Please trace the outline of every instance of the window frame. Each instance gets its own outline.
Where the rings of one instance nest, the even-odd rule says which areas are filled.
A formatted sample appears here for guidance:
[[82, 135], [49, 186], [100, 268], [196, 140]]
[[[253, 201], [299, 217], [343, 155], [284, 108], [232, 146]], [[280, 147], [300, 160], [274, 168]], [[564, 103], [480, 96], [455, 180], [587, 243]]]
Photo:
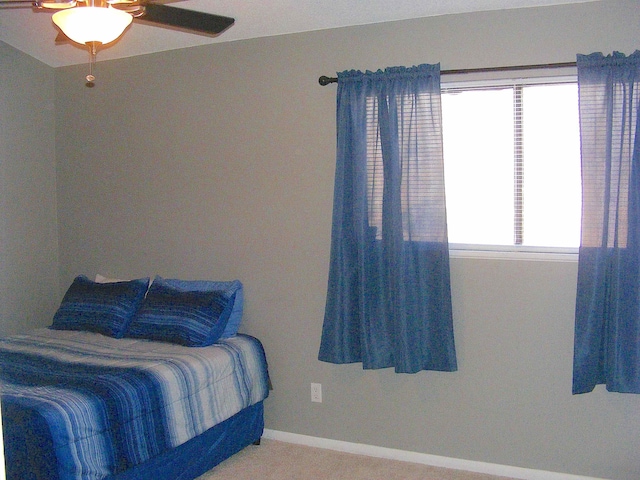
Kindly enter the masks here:
[[[510, 259], [515, 260], [548, 261], [577, 263], [579, 247], [549, 247], [518, 245], [493, 245], [449, 243], [450, 258]], [[531, 70], [525, 75], [519, 76], [499, 75], [494, 77], [478, 74], [469, 80], [470, 75], [453, 75], [451, 80], [445, 79], [441, 80], [441, 93], [445, 95], [448, 91], [476, 89], [486, 89], [512, 86], [521, 84], [525, 86], [534, 85], [577, 83], [577, 71], [573, 66], [570, 73], [565, 70], [557, 73], [547, 70]]]

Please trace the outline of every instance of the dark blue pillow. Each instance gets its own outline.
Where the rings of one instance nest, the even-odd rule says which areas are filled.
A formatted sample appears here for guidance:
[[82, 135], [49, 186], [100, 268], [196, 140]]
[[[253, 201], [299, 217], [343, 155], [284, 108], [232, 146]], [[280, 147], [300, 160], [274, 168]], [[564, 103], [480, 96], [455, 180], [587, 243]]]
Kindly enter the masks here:
[[57, 330], [73, 330], [90, 331], [117, 338], [121, 338], [142, 301], [149, 286], [149, 278], [145, 278], [122, 282], [104, 283], [95, 283], [82, 274], [81, 276], [76, 277], [64, 296], [59, 308], [54, 316], [51, 328]]
[[243, 313], [243, 284], [238, 280], [226, 281], [165, 279], [157, 275], [152, 282], [162, 285], [174, 288], [181, 291], [199, 291], [203, 292], [220, 291], [232, 304], [232, 309], [226, 326], [220, 338], [228, 338], [236, 335], [242, 319]]
[[127, 337], [169, 342], [192, 347], [210, 345], [219, 339], [224, 330], [234, 303], [220, 291], [205, 292], [191, 291], [186, 292], [153, 282], [138, 311], [135, 315], [126, 333]]

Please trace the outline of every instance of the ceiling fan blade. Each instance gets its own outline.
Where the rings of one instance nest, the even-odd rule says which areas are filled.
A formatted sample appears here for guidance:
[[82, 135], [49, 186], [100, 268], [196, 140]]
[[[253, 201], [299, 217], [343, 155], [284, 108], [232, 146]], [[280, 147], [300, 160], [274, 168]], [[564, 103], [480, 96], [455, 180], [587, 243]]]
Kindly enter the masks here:
[[180, 8], [162, 4], [148, 3], [143, 6], [144, 13], [135, 19], [145, 22], [149, 22], [161, 26], [165, 26], [202, 34], [211, 35], [218, 35], [234, 24], [235, 20], [233, 18], [190, 10]]
[[0, 0], [0, 8], [8, 9], [19, 8], [37, 8], [37, 4], [32, 0]]
[[76, 6], [77, 1], [84, 1], [82, 0], [10, 0], [0, 0], [0, 8], [32, 8], [36, 10], [55, 10], [72, 8]]
[[65, 44], [70, 42], [70, 40], [65, 34], [60, 31], [58, 31], [58, 33], [56, 37], [54, 42], [56, 45]]

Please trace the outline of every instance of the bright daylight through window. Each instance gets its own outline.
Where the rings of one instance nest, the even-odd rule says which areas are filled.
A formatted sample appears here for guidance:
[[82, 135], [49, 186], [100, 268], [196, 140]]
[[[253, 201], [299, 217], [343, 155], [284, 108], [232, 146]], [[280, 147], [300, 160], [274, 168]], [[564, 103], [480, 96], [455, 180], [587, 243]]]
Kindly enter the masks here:
[[577, 248], [580, 240], [581, 194], [579, 121], [577, 83], [528, 84], [524, 82], [507, 86], [442, 88], [443, 131], [448, 235], [452, 248], [462, 244], [478, 246], [495, 245], [514, 249], [531, 247]]

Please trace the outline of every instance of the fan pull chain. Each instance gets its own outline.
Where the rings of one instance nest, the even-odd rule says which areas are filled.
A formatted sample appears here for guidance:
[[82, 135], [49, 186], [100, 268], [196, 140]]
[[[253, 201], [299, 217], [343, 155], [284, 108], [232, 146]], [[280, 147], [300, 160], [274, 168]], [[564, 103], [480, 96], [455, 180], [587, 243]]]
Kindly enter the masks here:
[[97, 48], [97, 44], [100, 42], [88, 42], [89, 52], [89, 73], [86, 77], [87, 82], [85, 83], [86, 87], [91, 88], [95, 86], [95, 77], [93, 74], [93, 70], [96, 62]]

